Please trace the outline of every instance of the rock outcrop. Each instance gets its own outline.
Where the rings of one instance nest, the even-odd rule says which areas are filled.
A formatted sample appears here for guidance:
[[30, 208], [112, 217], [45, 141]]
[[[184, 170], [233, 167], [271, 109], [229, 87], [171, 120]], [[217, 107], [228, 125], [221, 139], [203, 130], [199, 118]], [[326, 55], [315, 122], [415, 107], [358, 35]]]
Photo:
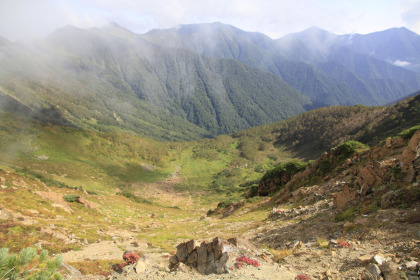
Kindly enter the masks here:
[[404, 150], [400, 159], [401, 171], [406, 174], [403, 180], [407, 182], [418, 181], [420, 178], [420, 129], [413, 136]]
[[381, 163], [375, 160], [373, 161], [372, 161], [363, 168], [360, 171], [357, 178], [358, 185], [360, 186], [361, 190], [361, 194], [364, 196], [372, 191], [372, 187], [376, 186], [380, 186], [383, 182], [383, 178], [387, 171], [386, 169], [382, 167]]
[[347, 187], [349, 186], [344, 186], [343, 190], [340, 192], [336, 193], [333, 199], [333, 205], [339, 212], [343, 210], [348, 206], [353, 203], [356, 197], [357, 193], [355, 190], [351, 190]]
[[228, 271], [226, 265], [229, 258], [229, 253], [227, 252], [234, 250], [234, 245], [229, 242], [219, 238], [215, 238], [210, 242], [203, 242], [199, 245], [193, 240], [177, 245], [177, 253], [170, 258], [170, 268], [176, 268], [181, 263], [183, 263], [190, 267], [196, 268], [199, 273], [204, 274], [210, 274], [215, 273], [220, 274]]
[[256, 256], [260, 256], [263, 254], [252, 244], [248, 240], [241, 238], [233, 238], [226, 240], [217, 237], [210, 241], [205, 241], [199, 244], [194, 239], [187, 242], [181, 243], [177, 246], [176, 254], [169, 259], [171, 269], [175, 270], [184, 265], [197, 270], [200, 274], [220, 274], [228, 272], [228, 268], [232, 267], [240, 252], [246, 252], [249, 254]]

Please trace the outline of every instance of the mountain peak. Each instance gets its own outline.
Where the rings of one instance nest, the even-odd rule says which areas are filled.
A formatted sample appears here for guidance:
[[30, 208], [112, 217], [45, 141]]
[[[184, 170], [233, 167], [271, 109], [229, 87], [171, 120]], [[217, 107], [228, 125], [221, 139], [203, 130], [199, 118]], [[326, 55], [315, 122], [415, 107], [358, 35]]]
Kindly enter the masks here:
[[83, 31], [83, 29], [78, 28], [72, 25], [67, 25], [63, 27], [56, 30], [51, 34], [47, 37], [49, 38], [53, 38], [57, 36], [61, 36], [65, 34], [68, 35], [78, 33]]
[[312, 26], [299, 33], [297, 34], [301, 34], [303, 36], [308, 36], [320, 38], [327, 38], [336, 37], [337, 35], [328, 31], [317, 26]]
[[130, 30], [113, 21], [111, 22], [102, 28], [104, 30], [118, 30], [128, 32], [126, 31], [131, 32]]
[[130, 30], [122, 26], [115, 22], [110, 22], [110, 23], [101, 29], [100, 30], [104, 31], [109, 34], [114, 36], [121, 37], [127, 39], [128, 39], [133, 37], [137, 35]]
[[331, 33], [327, 31], [326, 30], [321, 28], [317, 26], [312, 26], [308, 28], [301, 32], [312, 33]]

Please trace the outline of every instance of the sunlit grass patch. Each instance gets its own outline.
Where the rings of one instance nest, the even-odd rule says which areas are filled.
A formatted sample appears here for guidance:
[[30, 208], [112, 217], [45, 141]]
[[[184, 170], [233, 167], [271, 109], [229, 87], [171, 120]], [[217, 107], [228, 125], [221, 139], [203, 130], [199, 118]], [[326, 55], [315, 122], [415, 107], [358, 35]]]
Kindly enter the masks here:
[[119, 264], [123, 262], [122, 258], [121, 260], [92, 260], [73, 262], [69, 262], [68, 264], [74, 267], [80, 271], [83, 275], [98, 275], [109, 276], [113, 270], [113, 266], [117, 264]]

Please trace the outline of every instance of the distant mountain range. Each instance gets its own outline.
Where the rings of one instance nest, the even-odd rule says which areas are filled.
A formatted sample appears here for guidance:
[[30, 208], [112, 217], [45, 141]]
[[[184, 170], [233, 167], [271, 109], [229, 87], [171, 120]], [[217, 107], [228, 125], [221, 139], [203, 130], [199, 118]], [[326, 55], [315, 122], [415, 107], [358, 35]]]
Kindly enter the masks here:
[[336, 35], [315, 27], [274, 40], [260, 33], [246, 32], [229, 25], [219, 23], [190, 25], [183, 25], [177, 29], [154, 30], [142, 35], [136, 34], [114, 23], [104, 28], [81, 29], [69, 26], [58, 30], [43, 40], [10, 42], [0, 37], [0, 110], [9, 104], [14, 108], [25, 108], [23, 112], [45, 112], [64, 123], [103, 130], [128, 130], [140, 135], [161, 140], [186, 140], [231, 133], [251, 127], [281, 120], [314, 108], [333, 105], [351, 105], [355, 104], [378, 105], [394, 102], [420, 89], [420, 36], [404, 28], [393, 29], [366, 35]]
[[[414, 54], [412, 50], [420, 50], [420, 36], [403, 28], [384, 31], [373, 39], [369, 39], [371, 35], [345, 35], [339, 36], [315, 27], [310, 28], [302, 32], [288, 35], [277, 40], [272, 40], [263, 34], [246, 32], [229, 25], [218, 23], [208, 24], [186, 25], [176, 29], [160, 30], [152, 30], [142, 37], [161, 46], [172, 48], [185, 48], [201, 54], [214, 57], [236, 59], [246, 64], [272, 73], [278, 76], [311, 99], [315, 107], [349, 104], [380, 105], [413, 92], [420, 88], [420, 72], [416, 73], [410, 69], [420, 66], [420, 53]], [[352, 48], [352, 44], [356, 46], [363, 45], [365, 51], [371, 53], [370, 49], [378, 49], [381, 43], [386, 43], [392, 35], [397, 38], [392, 44], [401, 48], [385, 46], [389, 55], [394, 48], [393, 57], [386, 55], [381, 59], [358, 50], [362, 48]], [[395, 66], [395, 61], [407, 61], [407, 52], [414, 55], [408, 64], [401, 63]]]

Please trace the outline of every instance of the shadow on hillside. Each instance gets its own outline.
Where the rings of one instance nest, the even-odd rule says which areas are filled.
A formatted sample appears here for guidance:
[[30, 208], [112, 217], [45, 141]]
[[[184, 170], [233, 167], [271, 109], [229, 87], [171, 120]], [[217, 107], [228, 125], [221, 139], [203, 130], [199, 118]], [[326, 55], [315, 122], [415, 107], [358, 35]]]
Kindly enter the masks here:
[[43, 122], [51, 123], [56, 125], [69, 126], [73, 126], [62, 114], [55, 106], [51, 105], [41, 108], [31, 108], [23, 104], [14, 98], [0, 91], [0, 111], [11, 113], [19, 116], [36, 120]]

